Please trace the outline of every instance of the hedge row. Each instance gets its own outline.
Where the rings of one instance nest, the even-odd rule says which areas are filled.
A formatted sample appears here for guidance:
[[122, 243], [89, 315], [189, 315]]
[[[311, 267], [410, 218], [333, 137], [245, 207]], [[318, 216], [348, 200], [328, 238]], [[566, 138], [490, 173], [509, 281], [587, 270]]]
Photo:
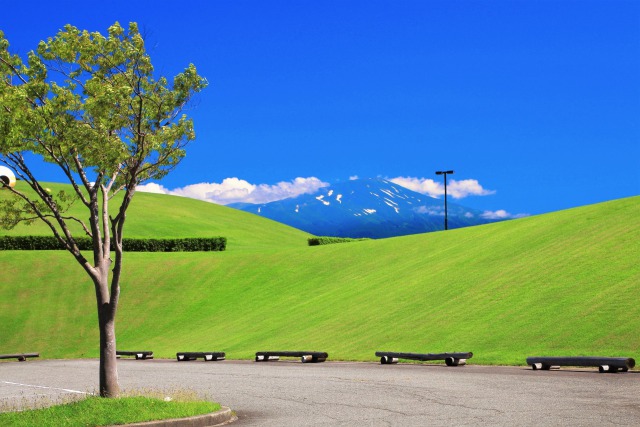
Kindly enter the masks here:
[[[224, 251], [226, 248], [226, 237], [214, 237], [212, 238], [157, 239], [123, 239], [123, 250], [129, 252], [185, 252], [208, 251]], [[0, 250], [60, 250], [64, 248], [54, 236], [2, 236], [0, 239]], [[76, 242], [80, 250], [92, 250], [93, 245], [91, 239], [87, 237], [76, 238]]]
[[325, 245], [329, 244], [349, 242], [365, 240], [370, 240], [367, 238], [349, 238], [331, 237], [323, 236], [321, 237], [313, 237], [308, 239], [308, 245], [310, 246]]

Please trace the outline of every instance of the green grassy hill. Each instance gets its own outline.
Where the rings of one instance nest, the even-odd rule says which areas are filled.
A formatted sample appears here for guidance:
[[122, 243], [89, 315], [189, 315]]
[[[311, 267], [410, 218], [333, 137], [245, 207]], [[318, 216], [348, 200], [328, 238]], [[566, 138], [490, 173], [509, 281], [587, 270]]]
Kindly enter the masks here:
[[[276, 246], [281, 247], [301, 247], [307, 244], [306, 240], [310, 235], [297, 229], [241, 211], [214, 204], [183, 197], [137, 192], [128, 211], [125, 226], [125, 237], [148, 238], [172, 238], [225, 236], [228, 240], [228, 250], [272, 248]], [[40, 220], [28, 226], [20, 225], [9, 231], [0, 229], [0, 235], [51, 235], [49, 228]], [[69, 214], [82, 218], [88, 217], [84, 206], [77, 202], [69, 209]], [[51, 189], [54, 194], [63, 189], [69, 192], [70, 186], [64, 184], [46, 183], [45, 186]], [[71, 226], [77, 235], [82, 235], [81, 228], [72, 222]], [[28, 188], [24, 182], [19, 182], [18, 186], [23, 192]], [[117, 207], [117, 199], [109, 206], [115, 211]], [[8, 197], [8, 192], [0, 192], [0, 197]]]
[[[640, 263], [640, 196], [501, 223], [435, 233], [307, 248], [306, 234], [260, 218], [197, 201], [139, 193], [129, 227], [129, 236], [225, 235], [230, 238], [228, 251], [219, 253], [127, 253], [117, 328], [119, 349], [150, 349], [159, 357], [174, 357], [177, 351], [225, 350], [229, 358], [251, 358], [256, 351], [275, 349], [301, 349], [329, 351], [331, 359], [374, 360], [376, 350], [415, 352], [474, 351], [473, 363], [522, 364], [528, 355], [619, 355], [640, 358]], [[0, 252], [0, 325], [0, 352], [39, 351], [45, 357], [97, 357], [97, 323], [92, 285], [66, 252], [8, 252]]]

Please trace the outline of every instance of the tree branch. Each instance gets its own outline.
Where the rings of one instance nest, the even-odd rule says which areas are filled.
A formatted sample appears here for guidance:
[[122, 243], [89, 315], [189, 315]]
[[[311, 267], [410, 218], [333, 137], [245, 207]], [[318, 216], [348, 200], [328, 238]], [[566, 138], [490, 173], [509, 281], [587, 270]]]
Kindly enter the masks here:
[[[94, 267], [90, 265], [79, 249], [75, 241], [64, 223], [64, 219], [58, 215], [52, 215], [44, 214], [38, 207], [36, 203], [25, 194], [12, 187], [5, 187], [12, 193], [26, 202], [36, 215], [38, 219], [42, 220], [50, 229], [55, 238], [73, 255], [76, 260], [92, 278], [96, 277], [96, 272]], [[64, 238], [59, 232], [53, 223], [48, 219], [53, 217], [60, 225], [64, 234]], [[33, 182], [26, 180], [27, 183], [34, 189], [40, 185], [37, 181]]]

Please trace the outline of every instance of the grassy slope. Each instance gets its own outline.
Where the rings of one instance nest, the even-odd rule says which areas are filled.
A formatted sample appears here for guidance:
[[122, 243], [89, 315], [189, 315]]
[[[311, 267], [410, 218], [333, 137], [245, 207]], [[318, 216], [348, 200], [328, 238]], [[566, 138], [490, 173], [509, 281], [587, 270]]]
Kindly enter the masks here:
[[[250, 358], [255, 351], [274, 349], [304, 349], [328, 351], [332, 359], [373, 360], [375, 350], [427, 352], [473, 351], [475, 363], [523, 364], [526, 356], [587, 354], [640, 356], [640, 305], [636, 304], [640, 284], [640, 197], [636, 197], [502, 223], [437, 233], [306, 248], [293, 243], [306, 236], [300, 233], [287, 244], [253, 245], [238, 237], [239, 247], [220, 253], [160, 254], [128, 254], [118, 324], [119, 349], [151, 349], [159, 356], [174, 357], [176, 351], [223, 350], [232, 358]], [[0, 323], [6, 333], [0, 334], [0, 352], [39, 351], [46, 357], [97, 356], [97, 339], [92, 286], [64, 252], [0, 252]], [[264, 222], [252, 239], [268, 241], [260, 233], [269, 233], [273, 224]], [[231, 218], [228, 226], [238, 226]]]
[[[222, 206], [182, 197], [145, 193], [137, 193], [128, 212], [125, 227], [125, 237], [155, 238], [206, 237], [221, 236], [228, 237], [228, 250], [271, 248], [276, 245], [280, 247], [295, 246], [299, 247], [306, 246], [308, 234], [294, 228], [244, 212]], [[50, 235], [51, 231], [43, 222], [39, 221], [28, 226], [20, 225], [12, 230], [0, 230], [0, 235]], [[87, 217], [84, 207], [77, 201], [68, 213], [83, 218]], [[55, 194], [62, 189], [69, 189], [69, 185], [49, 183], [45, 185]], [[82, 235], [80, 227], [72, 227], [76, 234]], [[25, 191], [26, 185], [19, 181], [20, 190]], [[111, 204], [113, 211], [118, 207], [115, 199]], [[0, 197], [7, 197], [8, 192], [2, 191]]]

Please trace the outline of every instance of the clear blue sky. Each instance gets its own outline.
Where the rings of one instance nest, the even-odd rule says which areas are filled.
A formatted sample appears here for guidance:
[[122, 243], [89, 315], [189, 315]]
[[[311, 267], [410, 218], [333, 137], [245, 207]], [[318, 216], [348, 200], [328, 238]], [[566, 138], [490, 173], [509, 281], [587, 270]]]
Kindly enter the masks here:
[[411, 1], [238, 1], [140, 2], [134, 0], [94, 2], [38, 1], [2, 7], [0, 25], [15, 52], [25, 54], [68, 22], [82, 29], [104, 32], [117, 19], [122, 25], [135, 20], [146, 35], [147, 45], [158, 73], [172, 77], [192, 61], [210, 83], [192, 112], [198, 136], [180, 167], [159, 184], [170, 190], [198, 183], [219, 183], [234, 176], [253, 184], [273, 185], [311, 176], [328, 183], [359, 177], [409, 177], [441, 180], [433, 174], [436, 169], [455, 169], [454, 180], [475, 180], [492, 195], [467, 197], [456, 201], [472, 208], [534, 214], [640, 194], [640, 2], [615, 0]]

